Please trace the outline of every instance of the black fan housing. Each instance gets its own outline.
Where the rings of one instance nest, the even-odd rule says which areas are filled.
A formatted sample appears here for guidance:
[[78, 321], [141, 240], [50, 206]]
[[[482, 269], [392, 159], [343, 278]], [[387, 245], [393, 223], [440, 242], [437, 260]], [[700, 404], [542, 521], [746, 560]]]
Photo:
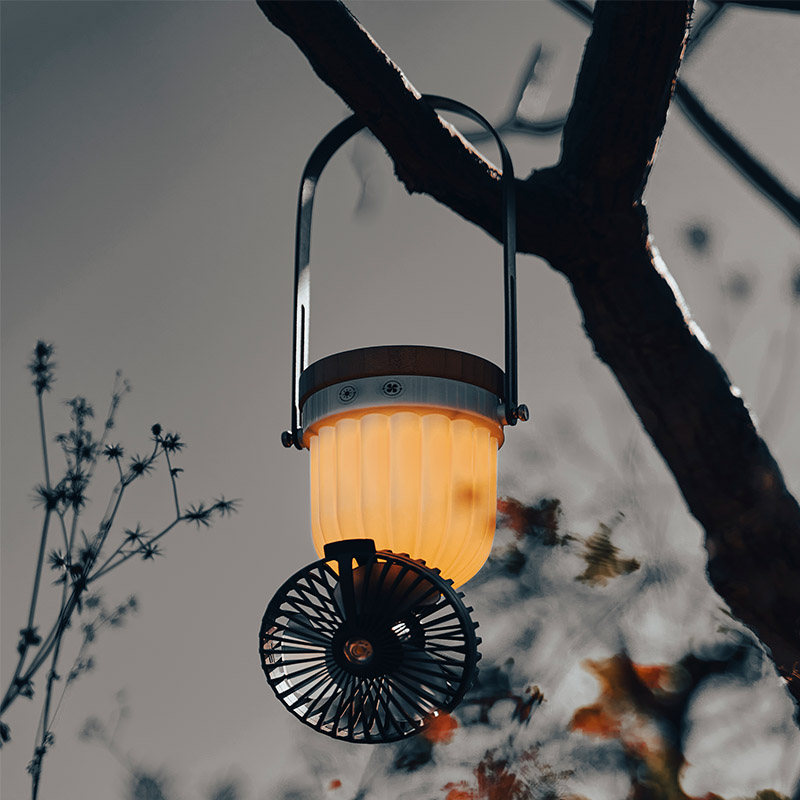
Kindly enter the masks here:
[[474, 680], [478, 658], [475, 624], [451, 582], [407, 555], [375, 550], [373, 540], [347, 540], [326, 546], [324, 558], [305, 567], [285, 582], [270, 602], [263, 619], [260, 637], [260, 655], [266, 678], [279, 700], [302, 722], [331, 737], [353, 742], [376, 743], [396, 741], [420, 732], [434, 715], [454, 709]]

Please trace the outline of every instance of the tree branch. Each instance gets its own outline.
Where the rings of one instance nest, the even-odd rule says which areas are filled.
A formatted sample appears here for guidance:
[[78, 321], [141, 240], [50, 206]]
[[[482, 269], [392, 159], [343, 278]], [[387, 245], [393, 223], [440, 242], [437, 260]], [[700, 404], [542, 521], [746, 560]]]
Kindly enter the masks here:
[[[641, 196], [660, 135], [684, 44], [690, 2], [599, 2], [565, 131], [561, 163], [518, 183], [518, 244], [521, 251], [543, 256], [569, 279], [597, 355], [609, 365], [676, 479], [690, 509], [706, 531], [710, 580], [737, 616], [752, 627], [767, 647], [795, 697], [800, 700], [800, 595], [791, 576], [800, 569], [800, 511], [746, 407], [690, 317], [673, 280], [650, 241]], [[494, 171], [464, 141], [444, 127], [378, 45], [339, 2], [297, 3], [290, 0], [259, 0], [262, 11], [297, 43], [321, 78], [353, 108], [385, 146], [408, 190], [426, 192], [496, 237], [499, 233], [499, 185]]]
[[571, 109], [564, 129], [562, 141], [561, 172], [572, 180], [583, 201], [593, 208], [598, 204], [606, 208], [629, 207], [640, 200], [654, 158], [656, 145], [663, 129], [676, 74], [684, 48], [691, 2], [629, 3], [608, 3], [596, 4], [592, 33], [587, 43]]
[[[740, 142], [735, 138], [725, 125], [710, 114], [696, 96], [682, 81], [678, 80], [675, 86], [675, 104], [686, 116], [689, 121], [704, 137], [729, 163], [741, 175], [795, 225], [800, 227], [800, 198], [786, 186]], [[686, 48], [687, 56], [712, 27], [729, 5], [720, 2], [695, 25]], [[582, 0], [555, 0], [584, 23], [592, 24], [592, 9]], [[774, 6], [752, 0], [758, 7], [782, 10], [800, 11], [800, 0], [793, 0], [784, 7], [780, 3]], [[743, 0], [742, 5], [751, 5]], [[737, 0], [729, 0], [730, 4]]]
[[[391, 155], [397, 176], [410, 193], [427, 193], [467, 219], [481, 226], [498, 239], [501, 235], [501, 201], [499, 179], [493, 167], [477, 153], [425, 103], [419, 100], [420, 94], [343, 4], [335, 0], [315, 0], [299, 3], [289, 0], [258, 0], [258, 5], [271, 22], [295, 41], [319, 77], [328, 85], [356, 112]], [[518, 181], [518, 194], [525, 194], [527, 206], [534, 211], [524, 231], [519, 231], [519, 248], [524, 252], [547, 251], [549, 242], [558, 247], [560, 237], [553, 232], [553, 225], [559, 227], [559, 216], [538, 184], [529, 186]]]

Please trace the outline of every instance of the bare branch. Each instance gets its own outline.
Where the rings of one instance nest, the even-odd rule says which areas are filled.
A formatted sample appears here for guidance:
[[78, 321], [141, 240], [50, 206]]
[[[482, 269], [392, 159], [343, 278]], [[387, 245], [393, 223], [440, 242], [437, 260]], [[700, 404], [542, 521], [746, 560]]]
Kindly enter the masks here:
[[743, 145], [727, 130], [725, 126], [712, 116], [685, 83], [679, 82], [675, 94], [676, 103], [712, 146], [755, 188], [760, 192], [788, 219], [795, 225], [800, 227], [800, 197], [793, 193]]
[[[507, 135], [513, 133], [534, 136], [551, 136], [561, 131], [566, 121], [565, 115], [560, 116], [549, 119], [535, 120], [520, 114], [520, 110], [527, 90], [538, 82], [537, 69], [544, 59], [544, 53], [541, 45], [537, 45], [533, 50], [525, 69], [519, 77], [513, 93], [508, 112], [504, 120], [492, 126], [502, 135]], [[473, 144], [491, 140], [493, 134], [483, 129], [464, 135]]]
[[687, 58], [719, 21], [722, 17], [726, 9], [726, 5], [711, 1], [711, 7], [701, 18], [693, 20], [693, 25], [691, 29], [684, 60]]
[[[356, 112], [392, 156], [397, 176], [410, 192], [425, 192], [498, 238], [501, 234], [501, 205], [499, 181], [495, 170], [447, 126], [426, 103], [419, 100], [420, 94], [369, 34], [340, 2], [328, 0], [298, 3], [291, 0], [259, 0], [258, 5], [274, 25], [291, 37], [306, 56], [317, 74]], [[549, 242], [557, 246], [560, 238], [553, 232], [559, 225], [559, 214], [537, 184], [520, 184], [518, 192], [535, 212], [518, 235], [519, 248], [526, 252], [547, 251]]]
[[[547, 120], [536, 120], [519, 114], [526, 94], [531, 88], [541, 83], [541, 73], [549, 58], [540, 43], [533, 50], [524, 71], [520, 75], [511, 100], [506, 120], [499, 127], [495, 125], [499, 132], [501, 128], [509, 132], [522, 132], [532, 135], [550, 135], [562, 129], [566, 119], [566, 114]], [[476, 134], [486, 139], [490, 139], [492, 135], [487, 132]], [[471, 136], [469, 141], [476, 141], [475, 137]]]
[[800, 1], [796, 0], [721, 0], [727, 5], [737, 5], [765, 10], [772, 11], [782, 11], [787, 12], [800, 13]]
[[582, 21], [587, 22], [591, 22], [592, 16], [592, 7], [584, 0], [553, 0], [559, 5]]

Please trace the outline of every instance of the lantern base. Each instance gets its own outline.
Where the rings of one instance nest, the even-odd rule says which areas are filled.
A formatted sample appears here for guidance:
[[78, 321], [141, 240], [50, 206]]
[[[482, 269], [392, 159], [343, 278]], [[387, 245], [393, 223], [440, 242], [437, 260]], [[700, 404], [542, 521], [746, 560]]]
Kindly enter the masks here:
[[340, 541], [325, 547], [325, 557], [300, 570], [279, 589], [266, 610], [260, 633], [260, 656], [267, 681], [280, 701], [302, 722], [332, 738], [361, 743], [382, 743], [396, 741], [421, 732], [436, 714], [453, 710], [473, 683], [479, 658], [476, 626], [451, 582], [407, 555], [375, 550], [372, 539]]

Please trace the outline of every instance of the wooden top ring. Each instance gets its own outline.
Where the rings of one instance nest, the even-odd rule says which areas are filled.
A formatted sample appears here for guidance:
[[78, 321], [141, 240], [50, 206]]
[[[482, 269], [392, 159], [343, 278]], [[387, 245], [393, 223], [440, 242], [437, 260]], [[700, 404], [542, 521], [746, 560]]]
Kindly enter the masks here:
[[504, 383], [502, 370], [490, 361], [475, 355], [449, 349], [422, 345], [386, 345], [346, 351], [328, 356], [309, 365], [300, 375], [300, 408], [310, 395], [331, 385], [360, 378], [388, 375], [417, 375], [444, 378], [471, 384], [491, 392], [502, 400]]

